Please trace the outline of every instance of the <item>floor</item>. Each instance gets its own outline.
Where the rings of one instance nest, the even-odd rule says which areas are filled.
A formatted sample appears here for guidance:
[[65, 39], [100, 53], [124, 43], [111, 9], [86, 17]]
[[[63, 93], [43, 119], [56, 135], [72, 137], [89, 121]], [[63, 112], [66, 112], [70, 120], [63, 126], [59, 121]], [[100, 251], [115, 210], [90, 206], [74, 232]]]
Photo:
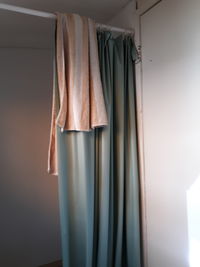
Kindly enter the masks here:
[[40, 267], [62, 267], [62, 261], [57, 261], [55, 262], [54, 262], [47, 264], [39, 266]]

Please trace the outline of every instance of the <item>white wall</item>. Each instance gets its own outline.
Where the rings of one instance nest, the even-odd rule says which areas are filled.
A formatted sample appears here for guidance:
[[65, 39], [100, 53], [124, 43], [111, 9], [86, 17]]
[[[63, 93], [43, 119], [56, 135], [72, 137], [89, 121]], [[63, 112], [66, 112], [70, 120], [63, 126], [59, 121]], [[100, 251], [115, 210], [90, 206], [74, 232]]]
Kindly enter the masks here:
[[[147, 213], [148, 262], [148, 267], [200, 267], [199, 257], [200, 247], [200, 177], [200, 48], [200, 0], [163, 0], [160, 4], [142, 16], [141, 24], [142, 28], [143, 93], [145, 170]], [[129, 19], [135, 19], [128, 7], [120, 13], [113, 21], [115, 25], [123, 27], [133, 26]], [[192, 258], [189, 265], [189, 256], [191, 252]]]
[[9, 267], [34, 267], [61, 259], [60, 246], [60, 235], [59, 222], [57, 178], [47, 174], [47, 154], [49, 137], [51, 110], [52, 86], [52, 51], [40, 49], [28, 49], [22, 48], [16, 49], [12, 48], [6, 49], [0, 48], [0, 55], [0, 152], [0, 259], [0, 266]]
[[136, 4], [134, 0], [127, 5], [118, 13], [112, 18], [108, 21], [108, 24], [111, 25], [118, 27], [121, 27], [127, 29], [134, 29], [134, 21], [133, 16], [136, 6]]

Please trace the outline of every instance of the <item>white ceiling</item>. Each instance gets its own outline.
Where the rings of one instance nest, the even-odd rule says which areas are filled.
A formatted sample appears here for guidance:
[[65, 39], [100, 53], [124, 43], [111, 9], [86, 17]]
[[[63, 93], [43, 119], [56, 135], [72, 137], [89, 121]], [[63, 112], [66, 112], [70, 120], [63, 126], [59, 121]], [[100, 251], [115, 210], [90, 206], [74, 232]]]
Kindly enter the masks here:
[[[48, 19], [26, 15], [4, 10], [0, 10], [0, 47], [21, 47], [44, 48], [48, 48], [52, 47], [52, 43], [54, 35], [54, 26], [55, 22], [49, 19]], [[108, 21], [126, 5], [131, 0], [4, 0], [3, 3], [24, 7], [38, 10], [42, 11], [53, 12], [78, 13], [78, 14], [90, 17], [101, 23], [105, 23]]]

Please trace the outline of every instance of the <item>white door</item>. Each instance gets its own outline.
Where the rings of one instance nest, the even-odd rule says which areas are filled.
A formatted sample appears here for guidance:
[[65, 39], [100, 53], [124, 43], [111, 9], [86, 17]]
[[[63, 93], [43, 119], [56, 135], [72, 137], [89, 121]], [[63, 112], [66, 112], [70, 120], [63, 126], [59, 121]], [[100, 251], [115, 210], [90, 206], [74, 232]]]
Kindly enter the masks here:
[[144, 134], [145, 185], [146, 194], [147, 230], [148, 267], [200, 267], [200, 161], [200, 0], [164, 0], [141, 16], [142, 67], [143, 112]]

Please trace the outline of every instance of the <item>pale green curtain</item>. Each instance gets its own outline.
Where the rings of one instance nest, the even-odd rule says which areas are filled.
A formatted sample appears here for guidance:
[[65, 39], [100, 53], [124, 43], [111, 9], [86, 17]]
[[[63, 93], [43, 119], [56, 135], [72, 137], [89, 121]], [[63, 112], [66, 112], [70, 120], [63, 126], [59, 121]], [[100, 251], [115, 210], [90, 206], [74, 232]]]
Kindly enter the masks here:
[[68, 267], [141, 267], [140, 257], [139, 196], [137, 146], [135, 110], [135, 62], [137, 53], [131, 38], [122, 35], [115, 38], [111, 32], [98, 32], [99, 55], [104, 94], [109, 121], [109, 125], [104, 128], [100, 128], [90, 132], [66, 132], [62, 133], [58, 130], [59, 186], [59, 194], [61, 221], [63, 266]]

